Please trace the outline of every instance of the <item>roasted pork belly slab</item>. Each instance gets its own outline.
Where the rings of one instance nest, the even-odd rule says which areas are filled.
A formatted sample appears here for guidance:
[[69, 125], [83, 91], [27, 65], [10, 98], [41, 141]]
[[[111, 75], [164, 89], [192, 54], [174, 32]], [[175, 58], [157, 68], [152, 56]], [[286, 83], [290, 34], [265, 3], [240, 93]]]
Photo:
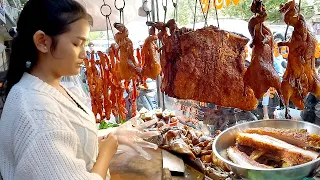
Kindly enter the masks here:
[[257, 134], [243, 133], [238, 133], [236, 140], [239, 145], [249, 146], [251, 147], [271, 153], [280, 158], [288, 164], [294, 166], [292, 165], [297, 165], [305, 163], [313, 160], [317, 158], [319, 154], [317, 152], [306, 150], [283, 141], [270, 136]]
[[[163, 77], [161, 86], [161, 90], [169, 96], [182, 99], [190, 99], [204, 102], [208, 102], [227, 107], [235, 107], [244, 110], [251, 110], [255, 109], [257, 105], [257, 101], [251, 88], [245, 88], [244, 85], [243, 77], [246, 70], [244, 65], [245, 53], [245, 45], [248, 43], [249, 39], [243, 36], [233, 33], [221, 30], [213, 26], [209, 26], [193, 31], [192, 30], [184, 31], [183, 28], [170, 32], [170, 36], [165, 36], [165, 38], [158, 38], [163, 41], [164, 47], [162, 49], [161, 64], [163, 71]], [[167, 25], [172, 31], [176, 25], [172, 19]]]
[[240, 151], [236, 146], [232, 146], [227, 149], [227, 154], [230, 159], [235, 163], [248, 168], [264, 168], [262, 169], [268, 168], [272, 168], [272, 167], [261, 164], [251, 159], [250, 158], [246, 153]]
[[243, 131], [243, 132], [248, 133], [253, 133], [263, 135], [267, 135], [278, 139], [286, 142], [292, 144], [296, 145], [300, 147], [310, 147], [308, 146], [316, 147], [320, 147], [320, 136], [318, 135], [309, 134], [306, 129], [280, 129], [267, 127], [263, 127], [261, 128], [250, 128]]
[[243, 76], [245, 71], [244, 62], [245, 51], [244, 48], [248, 41], [248, 39], [240, 35], [220, 30], [212, 26], [181, 34], [179, 38], [181, 49], [181, 56], [177, 63], [177, 71], [174, 82], [174, 93], [178, 98], [187, 99], [191, 99], [203, 102], [210, 102], [219, 105], [229, 107], [235, 107], [244, 110], [251, 110], [256, 108], [257, 101], [251, 88], [247, 88], [245, 91]]

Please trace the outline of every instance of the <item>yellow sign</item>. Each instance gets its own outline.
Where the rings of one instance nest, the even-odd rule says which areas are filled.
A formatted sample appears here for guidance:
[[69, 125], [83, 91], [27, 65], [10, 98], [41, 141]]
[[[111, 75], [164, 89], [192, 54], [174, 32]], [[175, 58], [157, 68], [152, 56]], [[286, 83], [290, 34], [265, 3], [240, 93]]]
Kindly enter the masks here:
[[[245, 1], [243, 0], [201, 0], [200, 1], [202, 5], [203, 11], [206, 12], [207, 12], [210, 6], [210, 10], [211, 8], [222, 9], [224, 5], [227, 7], [231, 4], [231, 2], [236, 6], [238, 5], [240, 1]], [[210, 1], [210, 5], [209, 2], [209, 1]]]

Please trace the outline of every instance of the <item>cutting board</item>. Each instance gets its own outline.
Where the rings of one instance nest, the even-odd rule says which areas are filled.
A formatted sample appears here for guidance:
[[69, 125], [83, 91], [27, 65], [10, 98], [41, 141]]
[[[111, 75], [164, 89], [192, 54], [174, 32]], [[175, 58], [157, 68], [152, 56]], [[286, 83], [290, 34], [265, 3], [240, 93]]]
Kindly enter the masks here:
[[148, 161], [142, 157], [129, 147], [125, 152], [126, 153], [116, 154], [111, 162], [110, 167], [111, 180], [162, 180], [162, 154], [161, 149], [153, 150], [155, 149], [145, 149], [148, 153], [152, 155], [152, 159]]

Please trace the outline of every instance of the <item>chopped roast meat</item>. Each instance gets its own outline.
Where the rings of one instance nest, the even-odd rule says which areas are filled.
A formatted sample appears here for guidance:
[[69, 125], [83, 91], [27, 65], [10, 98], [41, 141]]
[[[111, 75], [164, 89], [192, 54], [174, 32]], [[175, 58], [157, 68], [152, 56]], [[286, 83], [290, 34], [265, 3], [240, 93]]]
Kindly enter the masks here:
[[317, 158], [319, 154], [313, 151], [309, 151], [290, 144], [270, 136], [264, 135], [255, 134], [243, 133], [238, 133], [236, 140], [239, 145], [249, 146], [259, 150], [262, 150], [273, 154], [273, 155], [278, 157], [290, 166], [302, 164], [313, 160]]
[[286, 142], [292, 144], [296, 145], [300, 147], [320, 147], [320, 137], [319, 135], [309, 134], [306, 129], [280, 129], [267, 127], [264, 127], [260, 128], [250, 128], [243, 131], [243, 132], [248, 133], [253, 133], [263, 135], [267, 135], [278, 139]]
[[253, 160], [245, 153], [240, 151], [236, 146], [232, 146], [227, 149], [227, 154], [230, 159], [235, 163], [245, 167], [252, 168], [260, 168], [264, 169], [269, 168], [267, 169], [272, 168], [272, 167], [262, 164], [259, 163], [254, 160]]

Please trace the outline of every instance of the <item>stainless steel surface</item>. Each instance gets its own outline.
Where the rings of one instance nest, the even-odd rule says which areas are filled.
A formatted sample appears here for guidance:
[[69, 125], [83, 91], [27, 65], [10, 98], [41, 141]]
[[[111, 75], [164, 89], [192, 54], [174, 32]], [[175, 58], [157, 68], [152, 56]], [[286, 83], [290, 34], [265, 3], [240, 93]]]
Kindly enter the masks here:
[[312, 134], [320, 134], [320, 127], [316, 125], [306, 122], [302, 121], [282, 120], [263, 120], [259, 121], [256, 121], [240, 124], [233, 127], [227, 129], [217, 136], [213, 144], [213, 151], [216, 156], [227, 164], [232, 170], [236, 174], [244, 179], [257, 180], [299, 180], [310, 175], [314, 175], [314, 171], [320, 166], [320, 158], [304, 164], [286, 168], [264, 169], [256, 169], [243, 167], [236, 164], [232, 162], [228, 158], [226, 154], [226, 149], [231, 146], [235, 145], [235, 141], [237, 133], [248, 128], [267, 127], [279, 128], [294, 129], [307, 129], [308, 132]]

